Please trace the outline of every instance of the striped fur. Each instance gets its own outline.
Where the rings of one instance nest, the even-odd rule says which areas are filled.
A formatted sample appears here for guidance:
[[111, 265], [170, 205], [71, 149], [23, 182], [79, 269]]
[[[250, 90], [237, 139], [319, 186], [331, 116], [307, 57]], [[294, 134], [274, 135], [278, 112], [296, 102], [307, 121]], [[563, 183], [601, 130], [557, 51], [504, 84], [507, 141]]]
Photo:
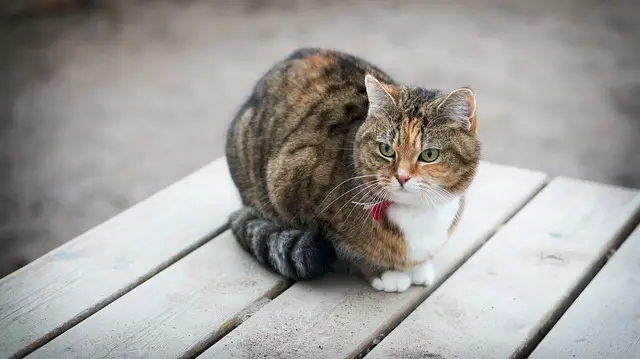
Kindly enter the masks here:
[[231, 215], [230, 221], [232, 232], [244, 249], [253, 255], [259, 262], [268, 266], [278, 273], [290, 279], [295, 280], [309, 279], [317, 277], [328, 272], [336, 258], [336, 252], [326, 237], [317, 231], [309, 230], [290, 229], [286, 230], [269, 220], [259, 217], [254, 210], [245, 207]]
[[[304, 48], [295, 51], [270, 69], [258, 80], [249, 96], [239, 109], [227, 133], [226, 154], [232, 178], [241, 195], [244, 208], [232, 216], [232, 230], [241, 245], [259, 261], [284, 276], [294, 279], [310, 279], [325, 273], [337, 256], [349, 261], [364, 272], [376, 275], [388, 270], [410, 270], [425, 260], [411, 255], [402, 222], [384, 217], [377, 221], [370, 217], [368, 203], [387, 200], [412, 206], [433, 205], [463, 197], [476, 172], [480, 155], [480, 145], [476, 135], [475, 98], [470, 89], [460, 89], [449, 92], [399, 84], [378, 67], [358, 57], [330, 49]], [[428, 164], [418, 161], [421, 151], [432, 146], [441, 150], [438, 162]], [[418, 190], [412, 193], [392, 188], [400, 173]], [[395, 158], [380, 156], [380, 142], [388, 143], [396, 152]], [[420, 227], [414, 224], [412, 232], [420, 237]], [[457, 216], [450, 221], [457, 223], [462, 212], [462, 204]], [[451, 223], [449, 232], [455, 230], [456, 223]]]

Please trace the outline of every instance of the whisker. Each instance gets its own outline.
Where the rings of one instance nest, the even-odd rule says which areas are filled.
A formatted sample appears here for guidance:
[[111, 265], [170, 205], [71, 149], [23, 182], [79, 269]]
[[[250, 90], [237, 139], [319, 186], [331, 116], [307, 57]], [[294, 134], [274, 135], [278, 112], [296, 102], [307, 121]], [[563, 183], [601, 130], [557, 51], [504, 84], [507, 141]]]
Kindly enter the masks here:
[[316, 218], [332, 205], [334, 203], [343, 197], [351, 192], [355, 191], [364, 187], [371, 185], [370, 181], [367, 183], [363, 183], [351, 189], [346, 191], [342, 194], [336, 198], [330, 203], [327, 205], [320, 211], [317, 213]]
[[325, 197], [320, 203], [320, 206], [338, 187], [350, 181], [358, 179], [373, 177], [377, 177], [377, 175], [364, 175], [360, 176], [356, 176], [343, 181], [334, 187]]
[[[338, 210], [334, 216], [338, 214], [346, 205], [350, 204], [351, 201], [359, 195], [366, 191], [370, 190], [370, 188], [376, 184], [372, 184], [372, 185], [360, 190], [360, 191], [353, 196], [347, 201], [344, 203], [342, 207]], [[366, 196], [366, 193], [365, 194]]]
[[421, 189], [419, 192], [421, 201], [425, 204], [425, 205], [429, 203], [427, 203], [425, 198], [425, 194], [423, 190]]
[[456, 197], [456, 196], [452, 194], [448, 191], [442, 188], [436, 187], [433, 191], [442, 197], [444, 201], [450, 200]]
[[[374, 196], [375, 201], [379, 202], [380, 201], [386, 196], [386, 190], [383, 186]], [[369, 211], [363, 211], [361, 215], [361, 219], [354, 221], [358, 223], [358, 227], [364, 225], [370, 213]]]
[[455, 198], [457, 196], [453, 194], [447, 190], [443, 188], [439, 187], [439, 190], [442, 191], [446, 194], [450, 196], [451, 198]]
[[430, 187], [426, 185], [422, 184], [419, 184], [422, 191], [435, 195], [439, 198], [444, 202], [446, 202], [456, 197], [452, 194], [448, 191], [439, 187]]
[[430, 193], [425, 191], [426, 192], [424, 192], [432, 207], [435, 207], [435, 202], [431, 196], [430, 197]]
[[382, 211], [382, 207], [378, 207], [378, 214], [377, 212], [378, 217], [382, 214], [381, 211]]
[[[373, 197], [372, 195], [371, 197], [371, 201], [369, 202], [352, 201], [353, 204], [365, 206], [375, 205], [381, 201], [381, 199], [377, 198], [380, 192], [380, 191], [376, 192]], [[381, 181], [376, 182], [376, 184], [382, 188], [383, 191], [385, 186], [381, 184]]]
[[434, 190], [431, 190], [431, 193], [435, 195], [440, 198], [443, 202], [446, 202], [447, 200], [447, 198], [445, 197], [440, 193]]
[[[348, 219], [353, 211], [357, 206], [358, 205], [354, 205], [351, 210], [347, 215], [345, 218], [346, 219]], [[369, 191], [369, 193], [365, 193], [363, 197], [370, 193]], [[356, 204], [353, 202], [352, 202], [352, 203]]]

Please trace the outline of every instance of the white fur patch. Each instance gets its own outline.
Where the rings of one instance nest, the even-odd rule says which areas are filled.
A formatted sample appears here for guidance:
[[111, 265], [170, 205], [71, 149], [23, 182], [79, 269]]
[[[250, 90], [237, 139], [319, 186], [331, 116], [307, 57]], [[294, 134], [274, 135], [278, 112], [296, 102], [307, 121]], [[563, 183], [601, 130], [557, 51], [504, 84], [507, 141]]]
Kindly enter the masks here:
[[376, 289], [381, 291], [392, 292], [404, 292], [411, 286], [412, 280], [409, 274], [405, 272], [399, 271], [390, 270], [383, 273], [380, 278], [375, 278], [371, 283], [372, 287]]
[[408, 289], [411, 284], [426, 286], [433, 284], [436, 277], [431, 258], [444, 244], [448, 238], [448, 231], [459, 209], [460, 199], [456, 198], [450, 201], [438, 203], [434, 206], [417, 206], [413, 204], [405, 204], [393, 203], [388, 207], [387, 212], [389, 219], [399, 227], [403, 234], [408, 247], [408, 259], [412, 261], [426, 261], [404, 272], [393, 270], [384, 271], [380, 277], [372, 280], [371, 285], [374, 289], [390, 292], [402, 292]]
[[424, 263], [416, 266], [409, 271], [409, 275], [413, 284], [416, 285], [428, 286], [434, 283], [435, 277], [435, 273], [432, 261], [428, 261]]
[[403, 234], [408, 247], [408, 259], [411, 261], [421, 261], [426, 259], [433, 255], [446, 241], [448, 237], [448, 231], [454, 220], [459, 208], [460, 202], [459, 197], [444, 203], [440, 203], [435, 206], [417, 206], [404, 204], [394, 203], [388, 207], [387, 212], [389, 219], [399, 227]]

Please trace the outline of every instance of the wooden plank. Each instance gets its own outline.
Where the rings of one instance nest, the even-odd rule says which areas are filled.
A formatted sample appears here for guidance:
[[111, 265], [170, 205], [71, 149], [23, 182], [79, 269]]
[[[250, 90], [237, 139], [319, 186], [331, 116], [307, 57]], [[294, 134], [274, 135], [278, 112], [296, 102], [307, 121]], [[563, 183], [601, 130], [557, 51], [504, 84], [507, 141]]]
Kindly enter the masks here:
[[120, 296], [204, 243], [226, 225], [228, 214], [240, 206], [240, 201], [232, 187], [225, 159], [221, 158], [173, 185], [42, 257], [0, 281], [0, 358], [24, 355], [100, 309]]
[[[403, 293], [391, 293], [377, 292], [361, 279], [329, 276], [322, 280], [297, 283], [264, 307], [235, 330], [204, 352], [202, 358], [252, 358], [256, 357], [299, 358], [334, 358], [343, 357], [373, 341], [378, 333], [419, 303], [430, 289], [422, 287], [414, 287]], [[465, 214], [456, 233], [441, 253], [438, 264], [440, 278], [450, 272], [479, 246], [511, 215], [543, 186], [545, 176], [541, 173], [482, 163], [479, 173], [470, 190]]]
[[124, 357], [141, 358], [173, 358], [192, 355], [202, 350], [218, 337], [232, 329], [242, 318], [243, 310], [252, 304], [261, 305], [270, 292], [279, 293], [287, 284], [282, 278], [262, 267], [237, 244], [231, 233], [227, 231], [103, 309], [34, 352], [26, 358], [62, 358], [73, 357], [120, 358]]
[[635, 230], [581, 294], [533, 352], [530, 358], [640, 358], [640, 227]]
[[592, 275], [597, 264], [620, 240], [620, 235], [628, 231], [630, 224], [635, 222], [640, 205], [639, 192], [561, 178], [553, 181], [510, 221], [484, 246], [380, 343], [367, 357], [372, 358], [405, 358], [422, 357], [445, 358], [496, 358], [521, 357], [536, 339], [542, 328], [578, 287], [580, 283]]

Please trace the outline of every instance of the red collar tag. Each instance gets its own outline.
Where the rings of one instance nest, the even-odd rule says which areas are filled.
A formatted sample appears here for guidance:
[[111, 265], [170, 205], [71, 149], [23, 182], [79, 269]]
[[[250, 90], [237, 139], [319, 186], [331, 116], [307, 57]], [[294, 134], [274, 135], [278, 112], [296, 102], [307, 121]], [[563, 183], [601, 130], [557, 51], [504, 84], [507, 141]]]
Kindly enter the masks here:
[[383, 215], [391, 203], [388, 201], [384, 200], [384, 201], [379, 202], [372, 206], [370, 210], [370, 214], [375, 221], [379, 221], [381, 216]]

